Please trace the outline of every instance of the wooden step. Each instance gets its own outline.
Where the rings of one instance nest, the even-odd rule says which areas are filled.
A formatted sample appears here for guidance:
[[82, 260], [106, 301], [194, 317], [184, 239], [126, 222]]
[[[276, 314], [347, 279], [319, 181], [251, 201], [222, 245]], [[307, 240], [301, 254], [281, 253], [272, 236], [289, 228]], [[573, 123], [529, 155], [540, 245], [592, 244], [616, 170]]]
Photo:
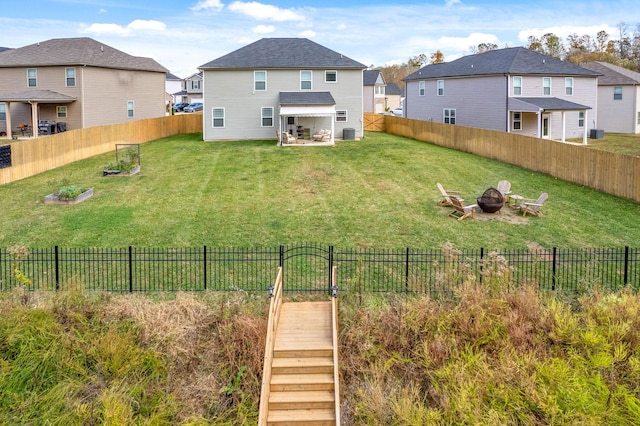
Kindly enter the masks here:
[[275, 391], [302, 391], [325, 390], [334, 390], [334, 378], [333, 374], [325, 373], [319, 374], [282, 374], [272, 375], [270, 390]]
[[273, 359], [272, 366], [272, 374], [298, 374], [303, 373], [307, 374], [320, 373], [333, 373], [333, 358], [328, 356], [326, 357], [306, 357], [302, 358], [284, 357], [278, 357]]
[[271, 392], [269, 400], [269, 409], [275, 410], [318, 409], [316, 408], [335, 409], [335, 395], [333, 391], [298, 391], [296, 392]]
[[331, 348], [302, 349], [290, 348], [292, 349], [281, 348], [274, 351], [274, 358], [293, 358], [316, 357], [328, 357], [333, 356], [333, 349]]
[[324, 426], [331, 425], [335, 426], [336, 423], [334, 410], [330, 409], [312, 409], [308, 410], [274, 410], [269, 412], [267, 421], [269, 425], [284, 424], [298, 424], [308, 426]]

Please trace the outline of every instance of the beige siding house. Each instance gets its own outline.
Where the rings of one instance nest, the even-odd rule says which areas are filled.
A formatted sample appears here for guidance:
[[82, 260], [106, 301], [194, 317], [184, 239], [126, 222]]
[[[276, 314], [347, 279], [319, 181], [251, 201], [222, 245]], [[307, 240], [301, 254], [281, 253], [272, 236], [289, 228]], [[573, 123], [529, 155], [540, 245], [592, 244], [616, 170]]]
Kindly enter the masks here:
[[354, 133], [354, 137], [363, 137], [363, 70], [366, 66], [343, 55], [304, 38], [264, 38], [201, 66], [204, 82], [204, 110], [203, 139], [209, 141], [244, 139], [273, 139], [278, 134], [288, 133], [297, 138], [308, 139], [319, 130], [331, 130], [330, 143], [342, 136], [345, 128]]
[[363, 73], [363, 83], [364, 87], [363, 96], [364, 113], [374, 113], [379, 114], [383, 113], [387, 110], [386, 99], [386, 85], [382, 73], [378, 70], [365, 70]]
[[636, 72], [611, 64], [603, 62], [589, 62], [581, 66], [602, 74], [598, 79], [598, 107], [597, 126], [607, 132], [636, 134], [640, 133], [640, 73]]
[[33, 135], [130, 121], [165, 116], [165, 81], [168, 70], [152, 59], [132, 56], [89, 38], [71, 38], [67, 39], [53, 39], [16, 49], [0, 52], [0, 132], [7, 135], [28, 133]]
[[599, 73], [520, 47], [494, 50], [474, 55], [465, 56], [452, 62], [427, 65], [404, 79], [406, 83], [404, 114], [409, 118], [515, 133], [541, 138], [563, 140], [570, 138], [582, 138], [586, 144], [589, 125], [597, 117], [597, 79]]

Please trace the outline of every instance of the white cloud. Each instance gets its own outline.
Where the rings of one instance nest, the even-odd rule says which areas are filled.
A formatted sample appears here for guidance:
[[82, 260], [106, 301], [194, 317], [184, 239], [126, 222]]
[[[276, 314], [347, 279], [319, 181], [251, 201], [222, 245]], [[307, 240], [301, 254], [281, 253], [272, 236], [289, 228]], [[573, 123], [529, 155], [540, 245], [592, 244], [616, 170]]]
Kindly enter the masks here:
[[255, 33], [262, 34], [267, 34], [272, 33], [275, 31], [275, 27], [270, 25], [259, 25], [255, 27], [251, 30]]
[[457, 4], [462, 4], [461, 0], [446, 0], [445, 3], [446, 7], [451, 7]]
[[107, 13], [107, 10], [103, 8], [101, 8], [100, 10], [99, 8], [99, 13]]
[[304, 16], [290, 9], [282, 9], [271, 5], [267, 5], [257, 2], [245, 2], [235, 1], [228, 6], [229, 10], [246, 15], [258, 20], [266, 20], [279, 22], [290, 21], [304, 21]]
[[305, 30], [300, 33], [299, 36], [305, 38], [312, 38], [316, 36], [316, 32], [315, 32], [311, 30]]
[[90, 33], [104, 35], [114, 35], [127, 36], [132, 35], [137, 31], [148, 31], [161, 32], [166, 30], [166, 26], [163, 22], [152, 20], [134, 20], [125, 27], [118, 24], [112, 24], [114, 23], [107, 24], [95, 23], [88, 26], [84, 26], [81, 31], [85, 33]]
[[499, 39], [496, 35], [483, 33], [474, 32], [464, 37], [450, 37], [444, 36], [437, 39], [437, 45], [440, 50], [452, 50], [463, 51], [468, 50], [471, 46], [476, 46], [481, 43], [492, 43], [499, 44]]
[[219, 1], [221, 0], [202, 0], [197, 3], [197, 4], [190, 8], [190, 9], [194, 11], [206, 10], [210, 10], [220, 11], [225, 6]]

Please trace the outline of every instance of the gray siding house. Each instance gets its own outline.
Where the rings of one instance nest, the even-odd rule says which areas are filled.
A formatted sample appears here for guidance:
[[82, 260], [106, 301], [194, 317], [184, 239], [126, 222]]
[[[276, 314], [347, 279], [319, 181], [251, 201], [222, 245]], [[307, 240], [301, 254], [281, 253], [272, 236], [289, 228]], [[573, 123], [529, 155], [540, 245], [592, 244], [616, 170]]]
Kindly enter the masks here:
[[611, 64], [603, 62], [590, 62], [582, 65], [583, 67], [602, 74], [598, 79], [598, 112], [597, 119], [598, 127], [608, 132], [636, 134], [640, 133], [640, 73], [636, 72]]
[[132, 120], [160, 117], [165, 116], [165, 83], [168, 70], [150, 58], [132, 56], [90, 38], [69, 38], [65, 39], [53, 39], [19, 48], [0, 52], [0, 131], [9, 137], [20, 128], [29, 127], [32, 134], [37, 136], [44, 127], [45, 133], [120, 123]]
[[386, 112], [387, 107], [385, 99], [386, 91], [386, 85], [382, 73], [378, 70], [365, 70], [363, 73], [363, 83], [364, 87], [363, 96], [364, 113], [374, 113], [378, 114]]
[[203, 65], [199, 67], [203, 73], [204, 94], [203, 140], [210, 141], [248, 139], [272, 139], [286, 132], [303, 139], [320, 130], [331, 130], [331, 142], [347, 128], [355, 129], [355, 137], [363, 137], [363, 70], [366, 66], [341, 54], [304, 38], [264, 38]]
[[599, 73], [520, 47], [488, 51], [484, 53], [466, 56], [450, 62], [427, 65], [405, 78], [406, 85], [404, 115], [409, 118], [515, 133], [537, 137], [564, 140], [568, 138], [582, 138], [586, 144], [588, 124], [596, 120], [597, 112], [597, 78]]

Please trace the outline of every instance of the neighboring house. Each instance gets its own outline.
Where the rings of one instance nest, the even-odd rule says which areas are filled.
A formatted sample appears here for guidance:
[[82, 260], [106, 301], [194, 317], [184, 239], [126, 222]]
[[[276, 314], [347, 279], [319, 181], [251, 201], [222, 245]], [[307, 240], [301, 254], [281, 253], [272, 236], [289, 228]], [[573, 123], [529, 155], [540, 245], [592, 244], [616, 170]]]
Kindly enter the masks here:
[[365, 113], [374, 113], [379, 114], [384, 113], [387, 109], [385, 98], [385, 88], [386, 84], [383, 76], [380, 70], [365, 70], [363, 73], [363, 105]]
[[488, 51], [484, 53], [466, 56], [450, 62], [428, 65], [406, 77], [404, 115], [409, 118], [516, 133], [530, 136], [563, 140], [567, 138], [582, 138], [586, 142], [588, 124], [595, 120], [597, 115], [597, 78], [599, 73], [520, 47]]
[[176, 100], [175, 93], [181, 91], [183, 85], [181, 78], [175, 75], [170, 72], [166, 73], [165, 87], [166, 93], [170, 95], [170, 101], [173, 105], [181, 100]]
[[404, 101], [404, 95], [402, 91], [397, 84], [393, 83], [387, 83], [385, 88], [386, 106], [386, 110], [392, 110], [396, 108], [402, 108]]
[[363, 71], [367, 66], [305, 38], [264, 38], [203, 65], [199, 67], [204, 73], [204, 122], [203, 137], [206, 141], [244, 139], [272, 139], [278, 133], [289, 132], [295, 134], [300, 128], [300, 135], [306, 139], [308, 135], [320, 130], [331, 130], [331, 142], [347, 128], [357, 137], [363, 137]]
[[47, 132], [67, 130], [120, 123], [133, 120], [165, 116], [165, 77], [168, 70], [150, 58], [132, 56], [90, 38], [70, 38], [66, 39], [53, 39], [19, 48], [0, 52], [0, 131], [12, 135], [22, 123], [34, 129], [47, 122], [44, 128]]
[[598, 112], [597, 119], [598, 127], [607, 132], [636, 134], [640, 133], [640, 73], [636, 72], [611, 64], [603, 62], [589, 62], [580, 66], [602, 74], [598, 79]]
[[180, 91], [173, 94], [176, 103], [186, 103], [203, 102], [203, 76], [201, 71], [182, 80]]

